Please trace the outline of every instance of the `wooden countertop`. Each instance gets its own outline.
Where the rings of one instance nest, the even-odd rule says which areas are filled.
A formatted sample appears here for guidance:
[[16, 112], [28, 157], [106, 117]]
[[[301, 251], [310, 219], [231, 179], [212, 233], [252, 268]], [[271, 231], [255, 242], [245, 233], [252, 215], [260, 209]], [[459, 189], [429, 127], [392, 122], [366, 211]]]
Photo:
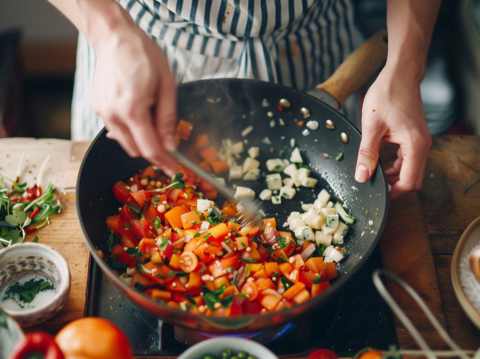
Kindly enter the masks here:
[[[380, 247], [385, 268], [397, 274], [410, 284], [422, 297], [455, 341], [465, 350], [478, 350], [480, 332], [468, 319], [459, 305], [452, 288], [450, 265], [455, 245], [468, 224], [480, 216], [480, 136], [440, 136], [435, 138], [429, 155], [423, 189], [391, 203], [386, 226], [380, 242]], [[28, 149], [25, 173], [27, 181], [33, 177], [47, 154], [52, 156], [43, 181], [54, 181], [61, 195], [63, 213], [52, 218], [51, 225], [42, 229], [37, 233], [40, 242], [49, 245], [62, 253], [69, 264], [72, 277], [72, 287], [65, 308], [47, 323], [27, 330], [44, 330], [54, 333], [69, 321], [83, 316], [89, 253], [80, 230], [76, 214], [74, 189], [79, 166], [89, 143], [57, 140], [38, 140], [13, 138], [0, 140], [0, 173], [13, 177], [24, 147]], [[446, 345], [411, 300], [398, 287], [391, 285], [390, 291], [433, 349], [445, 349]], [[401, 324], [397, 323], [397, 332], [400, 349], [413, 349], [418, 348]], [[383, 160], [388, 163], [388, 156]]]

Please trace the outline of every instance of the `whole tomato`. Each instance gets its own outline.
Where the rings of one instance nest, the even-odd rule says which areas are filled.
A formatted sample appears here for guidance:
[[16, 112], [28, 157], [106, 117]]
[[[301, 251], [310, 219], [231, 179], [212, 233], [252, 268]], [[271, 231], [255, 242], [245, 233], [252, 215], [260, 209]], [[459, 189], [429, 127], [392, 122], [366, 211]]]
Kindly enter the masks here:
[[309, 355], [307, 359], [338, 359], [337, 355], [331, 350], [327, 349], [318, 349], [309, 354]]
[[61, 349], [66, 359], [132, 359], [133, 353], [128, 338], [119, 328], [109, 321], [98, 317], [85, 317], [71, 322], [61, 329], [55, 337], [55, 341]]

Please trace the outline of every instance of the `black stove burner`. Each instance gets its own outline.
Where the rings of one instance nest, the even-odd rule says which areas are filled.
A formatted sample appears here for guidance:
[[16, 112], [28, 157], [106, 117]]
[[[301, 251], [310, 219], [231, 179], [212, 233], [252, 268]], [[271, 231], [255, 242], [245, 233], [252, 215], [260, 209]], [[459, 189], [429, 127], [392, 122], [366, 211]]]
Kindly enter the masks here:
[[[351, 356], [359, 350], [368, 346], [380, 349], [387, 350], [392, 344], [396, 344], [396, 336], [393, 315], [374, 288], [371, 276], [374, 269], [383, 267], [378, 246], [363, 269], [352, 278], [336, 297], [324, 306], [310, 313], [298, 322], [285, 325], [250, 334], [252, 339], [263, 343], [279, 356], [298, 354], [318, 347], [332, 349], [340, 356]], [[155, 356], [160, 357], [177, 356], [191, 345], [199, 341], [216, 335], [178, 327], [157, 320], [129, 301], [107, 280], [93, 260], [90, 264], [89, 281], [87, 297], [86, 315], [103, 317], [113, 322], [126, 333], [132, 345], [135, 356]]]

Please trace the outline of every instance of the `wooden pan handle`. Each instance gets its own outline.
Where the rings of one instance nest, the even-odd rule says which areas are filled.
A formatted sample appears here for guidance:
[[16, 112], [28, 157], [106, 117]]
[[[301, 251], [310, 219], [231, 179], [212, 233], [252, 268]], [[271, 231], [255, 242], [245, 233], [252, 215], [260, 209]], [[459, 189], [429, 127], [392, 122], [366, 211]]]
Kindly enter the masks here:
[[381, 29], [359, 47], [350, 54], [347, 58], [327, 80], [316, 87], [318, 89], [322, 89], [332, 95], [338, 102], [340, 108], [347, 98], [369, 80], [377, 71], [387, 58], [388, 47], [387, 42], [387, 29]]

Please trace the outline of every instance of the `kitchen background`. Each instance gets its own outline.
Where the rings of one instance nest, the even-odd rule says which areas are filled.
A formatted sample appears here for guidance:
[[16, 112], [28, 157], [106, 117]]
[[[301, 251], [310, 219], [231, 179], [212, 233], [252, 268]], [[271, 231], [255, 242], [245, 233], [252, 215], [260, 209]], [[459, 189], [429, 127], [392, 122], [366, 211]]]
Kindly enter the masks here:
[[[70, 107], [73, 85], [77, 33], [74, 27], [54, 8], [45, 0], [3, 0], [0, 14], [0, 137], [15, 136], [70, 138]], [[432, 134], [450, 133], [455, 134], [480, 133], [480, 0], [443, 0], [441, 9], [430, 48], [426, 75], [422, 85], [422, 97], [429, 127]], [[385, 25], [385, 0], [355, 0], [357, 24], [364, 36], [368, 36]]]

